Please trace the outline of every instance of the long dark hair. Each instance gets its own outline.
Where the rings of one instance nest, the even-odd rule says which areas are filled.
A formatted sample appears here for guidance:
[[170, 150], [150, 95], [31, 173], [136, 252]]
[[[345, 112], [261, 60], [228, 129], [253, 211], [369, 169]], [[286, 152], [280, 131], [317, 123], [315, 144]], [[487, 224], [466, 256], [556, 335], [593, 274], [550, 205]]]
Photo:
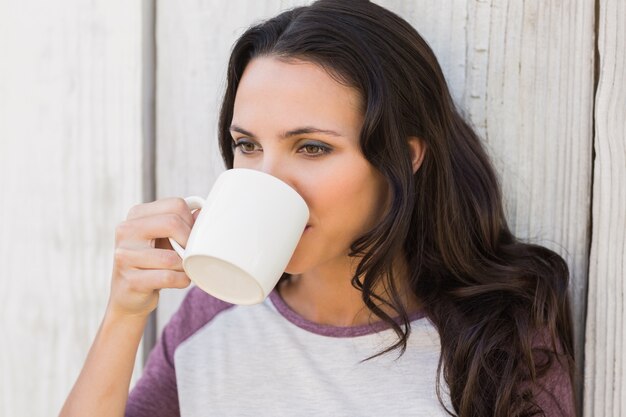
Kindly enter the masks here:
[[[440, 334], [441, 348], [437, 382], [442, 374], [448, 387], [454, 412], [460, 416], [523, 416], [540, 414], [530, 384], [546, 373], [555, 358], [573, 375], [573, 341], [567, 288], [569, 271], [563, 258], [544, 247], [519, 242], [510, 231], [505, 219], [499, 182], [480, 140], [455, 107], [434, 52], [409, 23], [387, 10], [368, 1], [320, 0], [309, 6], [292, 9], [248, 29], [235, 44], [228, 66], [228, 82], [219, 119], [220, 148], [227, 168], [233, 168], [232, 140], [229, 131], [237, 88], [246, 65], [255, 57], [270, 56], [285, 60], [300, 59], [321, 65], [335, 79], [360, 91], [365, 119], [359, 142], [365, 158], [386, 177], [392, 194], [391, 208], [374, 228], [351, 244], [351, 256], [361, 257], [351, 284], [362, 292], [362, 298], [368, 308], [396, 331], [399, 341], [378, 355], [397, 349], [403, 354], [410, 331], [409, 319], [394, 284], [392, 261], [400, 253], [409, 263], [409, 284]], [[407, 140], [411, 135], [423, 139], [427, 148], [421, 167], [414, 175]], [[389, 303], [372, 291], [381, 282], [391, 295]], [[401, 319], [400, 325], [379, 307], [382, 302], [392, 307]], [[537, 350], [549, 353], [537, 361]], [[537, 348], [537, 337], [544, 342]]]

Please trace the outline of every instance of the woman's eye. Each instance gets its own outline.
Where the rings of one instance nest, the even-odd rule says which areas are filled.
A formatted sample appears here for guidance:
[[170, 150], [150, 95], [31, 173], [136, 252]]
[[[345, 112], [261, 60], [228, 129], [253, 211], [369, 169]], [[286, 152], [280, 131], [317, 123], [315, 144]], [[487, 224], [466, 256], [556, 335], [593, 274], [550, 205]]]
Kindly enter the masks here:
[[234, 149], [239, 148], [241, 152], [245, 154], [249, 154], [255, 151], [255, 147], [257, 146], [253, 143], [245, 141], [241, 141], [233, 143], [233, 147]]
[[331, 149], [326, 146], [319, 144], [306, 144], [301, 147], [307, 155], [312, 156], [318, 156], [329, 153]]

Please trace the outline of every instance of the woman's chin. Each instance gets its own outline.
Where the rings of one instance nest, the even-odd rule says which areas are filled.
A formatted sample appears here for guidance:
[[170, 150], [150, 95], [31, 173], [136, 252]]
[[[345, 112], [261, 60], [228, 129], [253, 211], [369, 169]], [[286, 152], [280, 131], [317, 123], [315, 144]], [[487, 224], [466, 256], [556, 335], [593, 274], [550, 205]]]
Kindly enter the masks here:
[[292, 258], [286, 267], [284, 272], [292, 275], [297, 275], [301, 274], [311, 267], [307, 263], [297, 259]]
[[293, 267], [289, 265], [288, 265], [284, 272], [289, 274], [292, 275], [298, 275], [302, 273], [303, 271], [303, 269], [301, 268]]

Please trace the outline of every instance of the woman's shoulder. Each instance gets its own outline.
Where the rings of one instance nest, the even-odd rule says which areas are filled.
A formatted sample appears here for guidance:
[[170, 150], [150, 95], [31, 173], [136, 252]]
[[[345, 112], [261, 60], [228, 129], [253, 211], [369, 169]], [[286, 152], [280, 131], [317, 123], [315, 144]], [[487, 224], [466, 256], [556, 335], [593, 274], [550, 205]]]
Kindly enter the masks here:
[[169, 346], [168, 351], [173, 353], [177, 346], [215, 318], [221, 313], [235, 306], [234, 304], [228, 303], [212, 296], [194, 285], [187, 293], [183, 301], [178, 309], [164, 328], [163, 333], [164, 342]]
[[179, 308], [172, 318], [170, 322], [183, 329], [189, 328], [190, 329], [202, 326], [212, 319], [220, 313], [230, 308], [234, 307], [234, 304], [228, 303], [217, 298], [194, 286], [188, 291]]

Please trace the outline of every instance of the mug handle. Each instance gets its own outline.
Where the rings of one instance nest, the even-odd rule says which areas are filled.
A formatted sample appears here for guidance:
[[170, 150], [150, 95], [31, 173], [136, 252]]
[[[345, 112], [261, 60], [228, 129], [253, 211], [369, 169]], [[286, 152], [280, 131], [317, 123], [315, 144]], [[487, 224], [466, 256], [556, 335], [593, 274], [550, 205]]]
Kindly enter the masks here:
[[[192, 211], [196, 209], [201, 209], [205, 202], [203, 198], [196, 196], [189, 196], [184, 199], [188, 206]], [[185, 249], [172, 238], [168, 237], [170, 243], [180, 257], [184, 258]]]

